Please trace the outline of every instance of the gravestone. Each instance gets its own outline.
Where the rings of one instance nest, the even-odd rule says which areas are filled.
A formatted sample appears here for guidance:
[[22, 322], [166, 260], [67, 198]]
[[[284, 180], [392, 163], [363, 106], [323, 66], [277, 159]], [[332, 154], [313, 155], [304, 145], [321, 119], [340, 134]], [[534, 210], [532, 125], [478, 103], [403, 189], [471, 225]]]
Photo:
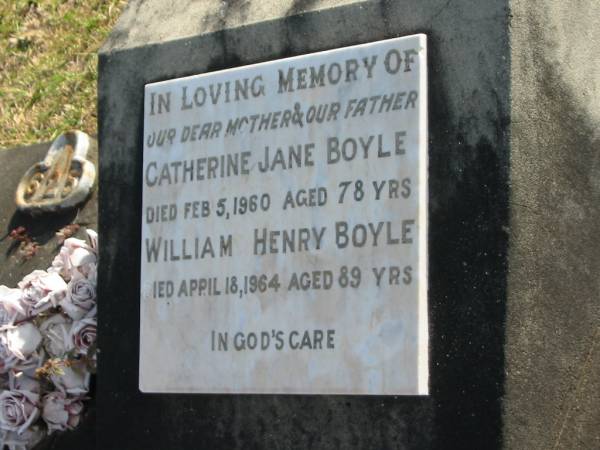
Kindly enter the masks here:
[[[566, 42], [596, 42], [591, 20], [598, 7], [587, 1], [574, 10], [555, 2], [485, 0], [396, 2], [378, 1], [187, 2], [174, 5], [142, 0], [130, 2], [99, 55], [100, 232], [99, 303], [98, 448], [406, 448], [593, 447], [598, 438], [598, 327], [597, 244], [598, 218], [597, 107], [576, 91], [584, 79], [586, 96], [597, 99], [600, 87], [579, 69], [589, 50]], [[417, 188], [404, 199], [340, 199], [357, 191], [356, 181], [387, 182], [394, 177]], [[370, 135], [385, 153], [395, 154], [391, 160], [352, 160], [351, 141], [366, 146]], [[309, 107], [337, 102], [350, 116], [306, 124]], [[329, 277], [339, 279], [342, 268], [360, 268], [360, 286], [317, 290]], [[388, 92], [403, 92], [396, 110], [380, 112], [374, 99], [355, 114], [355, 105]], [[318, 70], [335, 62], [351, 76], [332, 86], [321, 86]], [[373, 269], [390, 266], [393, 259], [400, 268], [399, 284], [382, 288]], [[385, 245], [360, 247], [369, 225], [390, 231]], [[312, 277], [311, 290], [289, 292], [294, 273]], [[302, 254], [290, 231], [308, 230]], [[405, 267], [417, 268], [415, 282], [402, 285]], [[342, 248], [344, 227], [358, 231], [347, 239], [355, 248]], [[279, 161], [268, 157], [280, 146], [288, 154]], [[289, 146], [296, 143], [305, 157], [290, 157]], [[371, 83], [368, 68], [372, 55], [378, 55]], [[281, 330], [285, 348], [271, 348]], [[295, 207], [282, 208], [289, 192]], [[304, 188], [309, 207], [296, 194]], [[406, 105], [414, 89], [419, 98]]]

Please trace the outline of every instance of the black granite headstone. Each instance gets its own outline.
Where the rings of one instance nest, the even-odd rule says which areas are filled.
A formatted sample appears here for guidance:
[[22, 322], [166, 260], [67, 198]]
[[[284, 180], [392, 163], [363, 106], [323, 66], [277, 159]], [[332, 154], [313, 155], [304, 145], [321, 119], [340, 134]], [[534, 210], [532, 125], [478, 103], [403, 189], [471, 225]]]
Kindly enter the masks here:
[[[181, 8], [167, 6], [163, 1], [132, 1], [99, 55], [99, 123], [100, 169], [99, 230], [102, 241], [98, 283], [99, 307], [98, 448], [156, 449], [175, 448], [325, 448], [499, 448], [505, 443], [536, 442], [542, 449], [563, 438], [563, 428], [575, 426], [564, 418], [571, 398], [563, 393], [554, 397], [562, 402], [555, 412], [540, 394], [539, 385], [557, 382], [548, 371], [539, 371], [531, 361], [542, 363], [555, 357], [551, 350], [524, 340], [524, 329], [535, 330], [554, 343], [555, 311], [561, 311], [561, 296], [577, 301], [576, 292], [599, 292], [579, 275], [565, 275], [564, 285], [545, 292], [543, 282], [552, 280], [550, 272], [536, 270], [535, 252], [544, 247], [531, 229], [522, 226], [525, 219], [543, 228], [553, 223], [545, 210], [553, 205], [545, 199], [533, 216], [510, 200], [522, 192], [546, 192], [541, 168], [530, 160], [534, 147], [556, 153], [562, 130], [543, 120], [547, 112], [542, 107], [553, 91], [515, 87], [515, 80], [525, 79], [536, 87], [544, 82], [542, 41], [530, 41], [522, 30], [542, 28], [526, 20], [522, 28], [511, 28], [514, 10], [526, 18], [544, 9], [534, 1], [463, 0], [377, 1], [192, 2]], [[138, 388], [142, 165], [144, 85], [159, 81], [416, 33], [427, 34], [429, 58], [429, 326], [430, 396], [421, 397], [142, 394]], [[588, 267], [598, 273], [590, 241], [575, 235], [562, 242], [557, 259], [579, 247]], [[578, 219], [579, 228], [598, 231], [598, 204]], [[581, 337], [572, 325], [558, 324], [574, 337], [565, 342], [592, 349], [596, 338]], [[589, 315], [568, 311], [591, 331], [599, 312], [583, 300]], [[577, 385], [578, 376], [561, 370], [569, 363], [556, 358], [565, 392]], [[577, 148], [591, 154], [596, 140], [586, 127]], [[566, 211], [570, 202], [579, 202], [567, 189], [554, 206]], [[599, 418], [592, 401], [581, 415], [591, 424]], [[588, 172], [585, 163], [573, 156], [568, 163], [585, 171], [585, 179], [599, 172]], [[539, 291], [525, 290], [527, 273], [540, 282]], [[534, 411], [522, 400], [534, 396], [543, 407]], [[550, 416], [554, 418], [552, 432], [546, 437], [542, 431]], [[595, 431], [588, 431], [581, 439], [592, 446]], [[512, 60], [527, 57], [529, 66], [519, 59], [518, 72], [513, 72]], [[534, 309], [535, 300], [547, 302], [547, 310]], [[598, 184], [589, 183], [589, 191], [598, 198]], [[573, 102], [565, 101], [565, 109], [576, 112]], [[597, 358], [588, 366], [597, 371]], [[544, 17], [540, 24], [557, 22]]]

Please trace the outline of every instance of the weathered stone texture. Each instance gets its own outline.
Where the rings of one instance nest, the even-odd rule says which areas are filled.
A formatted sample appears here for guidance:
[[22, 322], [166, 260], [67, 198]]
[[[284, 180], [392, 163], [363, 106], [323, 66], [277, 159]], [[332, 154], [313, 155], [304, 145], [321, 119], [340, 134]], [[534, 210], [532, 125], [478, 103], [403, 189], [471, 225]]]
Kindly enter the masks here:
[[600, 207], [600, 29], [597, 25], [600, 9], [598, 1], [532, 1], [516, 0], [511, 2], [511, 153], [511, 214], [506, 353], [507, 372], [504, 421], [506, 447], [536, 449], [559, 448], [600, 448]]

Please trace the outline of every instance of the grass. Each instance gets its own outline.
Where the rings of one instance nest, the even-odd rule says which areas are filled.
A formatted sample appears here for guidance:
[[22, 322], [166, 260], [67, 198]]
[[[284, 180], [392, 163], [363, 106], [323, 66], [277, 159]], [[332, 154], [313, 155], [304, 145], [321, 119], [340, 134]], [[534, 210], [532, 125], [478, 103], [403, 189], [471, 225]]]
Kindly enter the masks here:
[[0, 0], [0, 148], [4, 148], [51, 140], [66, 130], [75, 128], [90, 134], [96, 134], [97, 122], [96, 103], [97, 51], [114, 24], [126, 2], [121, 0]]

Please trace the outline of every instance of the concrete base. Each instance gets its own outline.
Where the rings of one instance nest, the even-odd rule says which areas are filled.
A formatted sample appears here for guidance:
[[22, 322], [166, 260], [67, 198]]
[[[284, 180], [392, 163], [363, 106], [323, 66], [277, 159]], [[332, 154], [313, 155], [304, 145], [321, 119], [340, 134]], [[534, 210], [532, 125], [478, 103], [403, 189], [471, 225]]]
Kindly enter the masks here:
[[507, 376], [505, 386], [503, 423], [506, 446], [510, 448], [563, 449], [600, 448], [600, 242], [600, 57], [600, 30], [597, 25], [600, 9], [598, 1], [519, 1], [511, 2], [511, 117], [511, 197], [510, 248], [505, 351]]

